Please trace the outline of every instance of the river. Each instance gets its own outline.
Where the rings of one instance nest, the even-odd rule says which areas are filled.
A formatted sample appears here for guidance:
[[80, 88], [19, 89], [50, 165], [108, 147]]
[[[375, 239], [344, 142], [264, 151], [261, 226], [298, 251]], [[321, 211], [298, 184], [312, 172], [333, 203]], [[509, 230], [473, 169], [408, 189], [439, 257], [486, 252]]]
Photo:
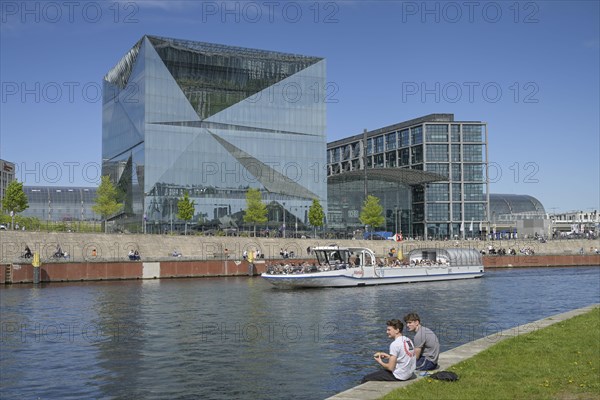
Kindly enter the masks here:
[[389, 342], [385, 333], [385, 321], [414, 311], [420, 314], [423, 325], [432, 328], [439, 336], [443, 351], [496, 332], [569, 310], [600, 302], [600, 268], [595, 267], [490, 269], [482, 279], [339, 289], [277, 290], [259, 278], [222, 278], [62, 283], [41, 285], [13, 285], [0, 289], [0, 396], [4, 399], [81, 399], [85, 398], [156, 399], [322, 399], [358, 384], [362, 376], [378, 368], [371, 358], [373, 351], [387, 350]]

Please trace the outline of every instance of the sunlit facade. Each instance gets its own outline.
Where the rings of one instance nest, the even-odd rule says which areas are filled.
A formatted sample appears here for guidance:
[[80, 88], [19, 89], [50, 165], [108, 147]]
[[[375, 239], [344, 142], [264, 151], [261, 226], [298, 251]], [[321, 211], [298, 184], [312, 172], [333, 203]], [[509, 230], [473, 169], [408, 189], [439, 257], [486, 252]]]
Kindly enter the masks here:
[[103, 175], [109, 175], [125, 194], [123, 213], [113, 218], [123, 223], [130, 222], [150, 230], [176, 219], [177, 201], [187, 191], [195, 204], [195, 214], [192, 222], [198, 226], [239, 226], [246, 205], [245, 195], [249, 188], [258, 188], [270, 211], [270, 224], [282, 227], [284, 213], [288, 224], [305, 224], [312, 198], [316, 198], [327, 208], [326, 180], [324, 174], [326, 140], [325, 133], [325, 60], [321, 58], [148, 36], [144, 36], [104, 78], [102, 155], [103, 159]]
[[4, 198], [6, 189], [11, 182], [15, 179], [15, 164], [4, 160], [0, 160], [0, 213], [2, 210], [2, 199]]
[[[401, 174], [403, 170], [422, 171], [444, 177], [442, 181], [427, 178], [405, 182], [404, 194], [397, 193], [398, 203], [389, 200], [384, 207], [387, 219], [385, 228], [396, 227], [398, 218], [405, 232], [410, 232], [411, 236], [433, 238], [478, 237], [485, 230], [489, 220], [489, 184], [487, 180], [487, 124], [479, 121], [454, 121], [454, 114], [432, 114], [426, 116], [332, 142], [328, 144], [327, 157], [329, 178], [359, 170], [390, 170], [399, 175], [398, 181], [402, 183]], [[372, 193], [368, 186], [365, 190], [360, 181], [355, 181], [355, 193]], [[330, 214], [335, 211], [334, 203], [330, 198]], [[397, 210], [401, 210], [400, 218]]]
[[38, 218], [41, 221], [55, 222], [60, 221], [98, 221], [102, 218], [97, 214], [93, 212], [92, 208], [95, 204], [96, 192], [97, 188], [93, 187], [84, 187], [24, 186], [23, 190], [28, 199], [28, 203], [29, 207], [20, 214], [21, 216]]

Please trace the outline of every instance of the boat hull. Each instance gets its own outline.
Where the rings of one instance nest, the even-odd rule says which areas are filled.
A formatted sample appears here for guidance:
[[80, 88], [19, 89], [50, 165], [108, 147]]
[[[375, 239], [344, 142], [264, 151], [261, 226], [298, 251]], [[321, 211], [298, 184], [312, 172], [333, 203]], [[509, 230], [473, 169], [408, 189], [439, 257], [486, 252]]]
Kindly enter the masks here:
[[377, 285], [454, 280], [476, 278], [483, 276], [483, 266], [469, 266], [467, 267], [455, 267], [449, 268], [445, 267], [433, 268], [410, 267], [404, 268], [397, 267], [393, 268], [388, 267], [376, 268], [370, 274], [366, 271], [361, 271], [357, 269], [299, 274], [271, 274], [265, 273], [261, 276], [276, 287], [281, 288], [304, 288], [337, 287], [372, 286]]

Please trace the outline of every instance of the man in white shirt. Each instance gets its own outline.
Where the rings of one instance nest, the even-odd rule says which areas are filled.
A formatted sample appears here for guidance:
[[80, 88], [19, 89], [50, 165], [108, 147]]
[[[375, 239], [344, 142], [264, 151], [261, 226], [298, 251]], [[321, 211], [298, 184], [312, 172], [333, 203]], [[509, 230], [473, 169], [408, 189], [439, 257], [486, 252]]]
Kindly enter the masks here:
[[374, 354], [375, 361], [384, 368], [376, 372], [367, 375], [363, 378], [361, 384], [370, 381], [402, 381], [415, 378], [414, 372], [416, 364], [413, 342], [402, 334], [403, 324], [399, 319], [393, 319], [386, 322], [387, 327], [386, 332], [389, 338], [394, 340], [390, 345], [389, 354], [384, 352], [378, 352]]

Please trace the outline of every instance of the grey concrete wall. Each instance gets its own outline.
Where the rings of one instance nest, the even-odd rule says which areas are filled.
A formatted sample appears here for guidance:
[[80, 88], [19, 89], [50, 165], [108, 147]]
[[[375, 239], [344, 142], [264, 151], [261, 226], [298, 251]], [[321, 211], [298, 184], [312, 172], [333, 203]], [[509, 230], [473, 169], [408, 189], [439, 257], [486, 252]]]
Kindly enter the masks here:
[[184, 236], [125, 234], [57, 233], [18, 231], [0, 231], [0, 262], [17, 262], [26, 245], [33, 251], [39, 251], [43, 260], [50, 258], [58, 244], [69, 253], [73, 261], [88, 261], [96, 248], [96, 260], [113, 260], [126, 259], [129, 249], [137, 249], [145, 260], [154, 260], [169, 259], [172, 251], [176, 249], [186, 258], [201, 259], [210, 259], [222, 257], [226, 249], [230, 259], [241, 259], [242, 251], [260, 249], [266, 258], [279, 258], [280, 249], [293, 250], [298, 257], [307, 257], [306, 249], [310, 246], [337, 244], [341, 246], [360, 246], [372, 248], [378, 256], [385, 257], [392, 246], [406, 253], [414, 248], [425, 247], [473, 247], [479, 250], [486, 249], [490, 243], [496, 248], [517, 248], [530, 247], [538, 254], [578, 254], [582, 247], [587, 255], [595, 248], [600, 248], [600, 240], [561, 240], [542, 243], [532, 240], [506, 240], [489, 242], [483, 241], [407, 241], [397, 243], [392, 241], [379, 241], [320, 239], [299, 239]]

